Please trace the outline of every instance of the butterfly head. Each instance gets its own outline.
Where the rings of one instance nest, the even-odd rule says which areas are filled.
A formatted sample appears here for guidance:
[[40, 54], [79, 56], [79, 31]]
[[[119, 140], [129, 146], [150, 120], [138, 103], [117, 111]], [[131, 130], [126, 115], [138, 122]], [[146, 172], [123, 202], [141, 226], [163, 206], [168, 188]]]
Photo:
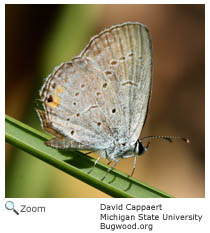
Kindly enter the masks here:
[[145, 152], [147, 148], [144, 147], [141, 141], [141, 140], [138, 139], [135, 144], [131, 144], [127, 142], [124, 142], [116, 144], [111, 147], [110, 147], [105, 150], [100, 151], [100, 156], [105, 158], [108, 160], [116, 160], [120, 158], [127, 158], [135, 156], [139, 156], [141, 155]]
[[145, 145], [143, 145], [141, 140], [139, 139], [138, 139], [135, 144], [134, 147], [133, 153], [135, 156], [139, 156], [143, 154], [147, 149], [147, 148], [143, 146]]

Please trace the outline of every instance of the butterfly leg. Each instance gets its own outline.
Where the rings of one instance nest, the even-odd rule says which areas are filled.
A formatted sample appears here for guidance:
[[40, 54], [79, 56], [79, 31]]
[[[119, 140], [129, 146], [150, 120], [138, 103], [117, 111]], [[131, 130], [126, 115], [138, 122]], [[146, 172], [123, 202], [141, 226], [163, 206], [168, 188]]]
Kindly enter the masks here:
[[112, 161], [110, 161], [106, 164], [109, 165], [110, 165]]
[[88, 172], [88, 174], [92, 172], [92, 170], [93, 170], [100, 159], [101, 158], [100, 155], [97, 159], [97, 161], [96, 159], [93, 166]]
[[132, 171], [131, 176], [133, 176], [136, 166], [136, 156], [134, 156], [133, 170]]
[[87, 155], [93, 153], [95, 153], [95, 151], [92, 151], [85, 153]]
[[[112, 165], [114, 166], [109, 167], [109, 168], [104, 176], [101, 180], [102, 181], [106, 178], [107, 174], [117, 165], [120, 160], [118, 160]], [[110, 161], [109, 164], [111, 163]]]

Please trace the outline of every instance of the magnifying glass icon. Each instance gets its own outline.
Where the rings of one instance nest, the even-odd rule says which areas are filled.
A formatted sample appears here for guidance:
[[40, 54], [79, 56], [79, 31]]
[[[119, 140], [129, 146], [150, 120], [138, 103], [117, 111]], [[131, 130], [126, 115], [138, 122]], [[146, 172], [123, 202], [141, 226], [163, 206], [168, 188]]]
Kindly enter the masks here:
[[8, 210], [13, 210], [13, 212], [14, 212], [18, 215], [20, 214], [15, 210], [14, 206], [14, 202], [10, 201], [7, 201], [5, 204], [5, 208]]

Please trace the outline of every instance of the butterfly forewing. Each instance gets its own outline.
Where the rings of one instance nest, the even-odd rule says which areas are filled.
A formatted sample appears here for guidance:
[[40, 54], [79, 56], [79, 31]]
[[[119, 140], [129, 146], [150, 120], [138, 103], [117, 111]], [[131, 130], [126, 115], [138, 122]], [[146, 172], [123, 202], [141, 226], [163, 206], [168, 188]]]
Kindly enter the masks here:
[[150, 97], [152, 80], [152, 54], [151, 43], [149, 33], [146, 27], [139, 23], [126, 23], [124, 24], [114, 26], [102, 32], [91, 40], [85, 49], [81, 54], [82, 57], [86, 57], [92, 60], [103, 72], [107, 78], [111, 83], [111, 88], [114, 92], [116, 94], [117, 100], [116, 104], [119, 104], [124, 117], [123, 121], [123, 125], [116, 125], [117, 131], [119, 138], [124, 138], [128, 140], [137, 140], [144, 124]]

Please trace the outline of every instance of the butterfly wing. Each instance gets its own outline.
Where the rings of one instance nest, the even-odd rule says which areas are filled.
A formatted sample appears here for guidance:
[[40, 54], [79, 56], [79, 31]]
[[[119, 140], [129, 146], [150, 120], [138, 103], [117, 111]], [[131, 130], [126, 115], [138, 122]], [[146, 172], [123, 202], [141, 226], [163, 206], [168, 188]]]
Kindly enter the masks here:
[[138, 138], [145, 122], [151, 93], [152, 79], [152, 53], [151, 42], [149, 32], [145, 25], [138, 23], [124, 23], [112, 27], [102, 32], [91, 40], [81, 54], [81, 56], [89, 59], [95, 63], [104, 74], [109, 81], [111, 87], [117, 96], [117, 104], [119, 103], [122, 113], [124, 117], [123, 121], [123, 125], [115, 125], [115, 130], [122, 140], [129, 140], [135, 142]]
[[74, 146], [78, 145], [78, 149], [102, 150], [109, 147], [111, 142], [113, 142], [116, 128], [123, 124], [123, 115], [121, 112], [120, 105], [116, 105], [117, 99], [116, 93], [110, 88], [110, 84], [107, 79], [98, 67], [90, 60], [86, 58], [76, 57], [70, 62], [62, 64], [60, 67], [56, 68], [52, 75], [48, 77], [40, 93], [45, 111], [39, 112], [38, 113], [42, 122], [43, 128], [57, 137], [58, 143], [54, 144], [55, 141], [48, 142], [48, 145], [58, 148], [67, 148], [67, 142], [72, 140], [73, 142], [68, 144], [70, 149], [72, 144], [74, 141]]
[[151, 45], [148, 31], [144, 25], [137, 23], [124, 23], [126, 24], [116, 25], [92, 38], [87, 46], [83, 51], [80, 56], [73, 59], [69, 62], [63, 64], [55, 69], [55, 70], [46, 80], [40, 93], [45, 112], [38, 111], [44, 129], [56, 136], [56, 139], [47, 142], [48, 145], [58, 148], [68, 148], [98, 150], [103, 150], [114, 146], [117, 141], [137, 140], [143, 126], [146, 117], [151, 89], [151, 84], [152, 80], [151, 75], [152, 62], [151, 53]]
[[83, 144], [63, 135], [59, 132], [59, 129], [55, 129], [54, 123], [50, 120], [51, 116], [48, 113], [41, 110], [37, 110], [37, 113], [42, 123], [42, 127], [44, 128], [46, 132], [48, 132], [56, 137], [45, 142], [46, 145], [57, 149], [64, 149], [79, 150], [77, 149], [84, 150], [90, 150], [94, 151], [96, 150], [93, 146], [92, 148], [89, 144], [88, 146]]

